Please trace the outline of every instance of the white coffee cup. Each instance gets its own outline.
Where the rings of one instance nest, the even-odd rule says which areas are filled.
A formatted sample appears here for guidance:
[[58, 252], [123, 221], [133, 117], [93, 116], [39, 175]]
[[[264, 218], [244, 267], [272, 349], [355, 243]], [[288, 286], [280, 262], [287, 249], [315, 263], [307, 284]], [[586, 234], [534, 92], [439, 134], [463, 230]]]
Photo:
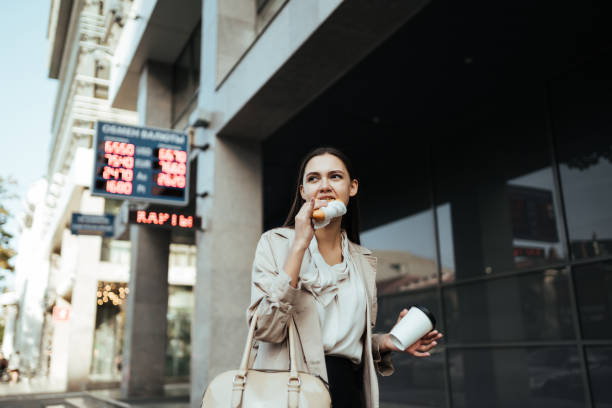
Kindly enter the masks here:
[[403, 350], [415, 343], [419, 339], [432, 330], [435, 326], [435, 318], [431, 312], [426, 308], [422, 306], [415, 305], [410, 308], [407, 313], [395, 326], [390, 333], [390, 340], [398, 349]]

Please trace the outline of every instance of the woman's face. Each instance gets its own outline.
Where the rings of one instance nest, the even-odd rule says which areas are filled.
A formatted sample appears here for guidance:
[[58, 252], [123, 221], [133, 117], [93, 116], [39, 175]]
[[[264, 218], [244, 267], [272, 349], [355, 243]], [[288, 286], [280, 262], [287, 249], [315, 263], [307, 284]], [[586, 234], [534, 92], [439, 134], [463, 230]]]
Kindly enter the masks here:
[[351, 180], [348, 172], [343, 162], [337, 156], [327, 153], [313, 157], [309, 160], [305, 167], [304, 175], [300, 189], [302, 198], [307, 201], [313, 198], [320, 200], [337, 199], [343, 201], [346, 206], [350, 197], [357, 195], [358, 183], [356, 179]]

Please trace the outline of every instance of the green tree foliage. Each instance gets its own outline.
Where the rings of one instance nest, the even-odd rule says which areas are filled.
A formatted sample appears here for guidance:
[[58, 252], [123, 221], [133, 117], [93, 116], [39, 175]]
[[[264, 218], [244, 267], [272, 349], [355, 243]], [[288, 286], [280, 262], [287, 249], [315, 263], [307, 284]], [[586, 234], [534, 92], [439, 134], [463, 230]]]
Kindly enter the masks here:
[[14, 236], [6, 230], [6, 225], [12, 216], [10, 212], [6, 207], [6, 202], [15, 198], [15, 195], [11, 193], [11, 186], [15, 185], [16, 181], [9, 177], [0, 176], [0, 269], [13, 271], [14, 267], [9, 262], [16, 252], [11, 247], [11, 240]]

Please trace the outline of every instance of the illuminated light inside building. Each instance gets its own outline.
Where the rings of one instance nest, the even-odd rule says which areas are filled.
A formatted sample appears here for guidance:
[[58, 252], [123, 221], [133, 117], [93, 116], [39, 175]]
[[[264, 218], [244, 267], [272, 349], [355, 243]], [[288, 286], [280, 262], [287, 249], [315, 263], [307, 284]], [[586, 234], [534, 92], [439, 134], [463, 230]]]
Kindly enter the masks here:
[[120, 306], [126, 302], [127, 298], [127, 294], [130, 292], [125, 283], [116, 283], [98, 282], [98, 288], [96, 293], [97, 301], [97, 306], [109, 306], [111, 305], [116, 307]]

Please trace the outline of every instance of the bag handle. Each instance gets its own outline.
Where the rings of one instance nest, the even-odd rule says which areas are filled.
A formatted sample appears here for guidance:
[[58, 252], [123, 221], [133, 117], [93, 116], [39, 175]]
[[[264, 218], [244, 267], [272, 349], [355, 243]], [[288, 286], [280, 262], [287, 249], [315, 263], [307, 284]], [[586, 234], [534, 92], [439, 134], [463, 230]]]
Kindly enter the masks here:
[[[254, 313], [249, 330], [238, 373], [234, 376], [233, 381], [232, 401], [231, 408], [240, 408], [242, 404], [242, 398], [247, 379], [246, 374], [249, 368], [248, 365], [250, 358], [251, 351], [253, 347], [255, 330], [258, 317], [257, 313]], [[289, 317], [288, 332], [289, 354], [290, 362], [290, 374], [288, 380], [288, 408], [298, 408], [298, 396], [301, 384], [297, 369], [295, 344], [296, 340], [296, 331], [295, 322], [292, 315]]]

